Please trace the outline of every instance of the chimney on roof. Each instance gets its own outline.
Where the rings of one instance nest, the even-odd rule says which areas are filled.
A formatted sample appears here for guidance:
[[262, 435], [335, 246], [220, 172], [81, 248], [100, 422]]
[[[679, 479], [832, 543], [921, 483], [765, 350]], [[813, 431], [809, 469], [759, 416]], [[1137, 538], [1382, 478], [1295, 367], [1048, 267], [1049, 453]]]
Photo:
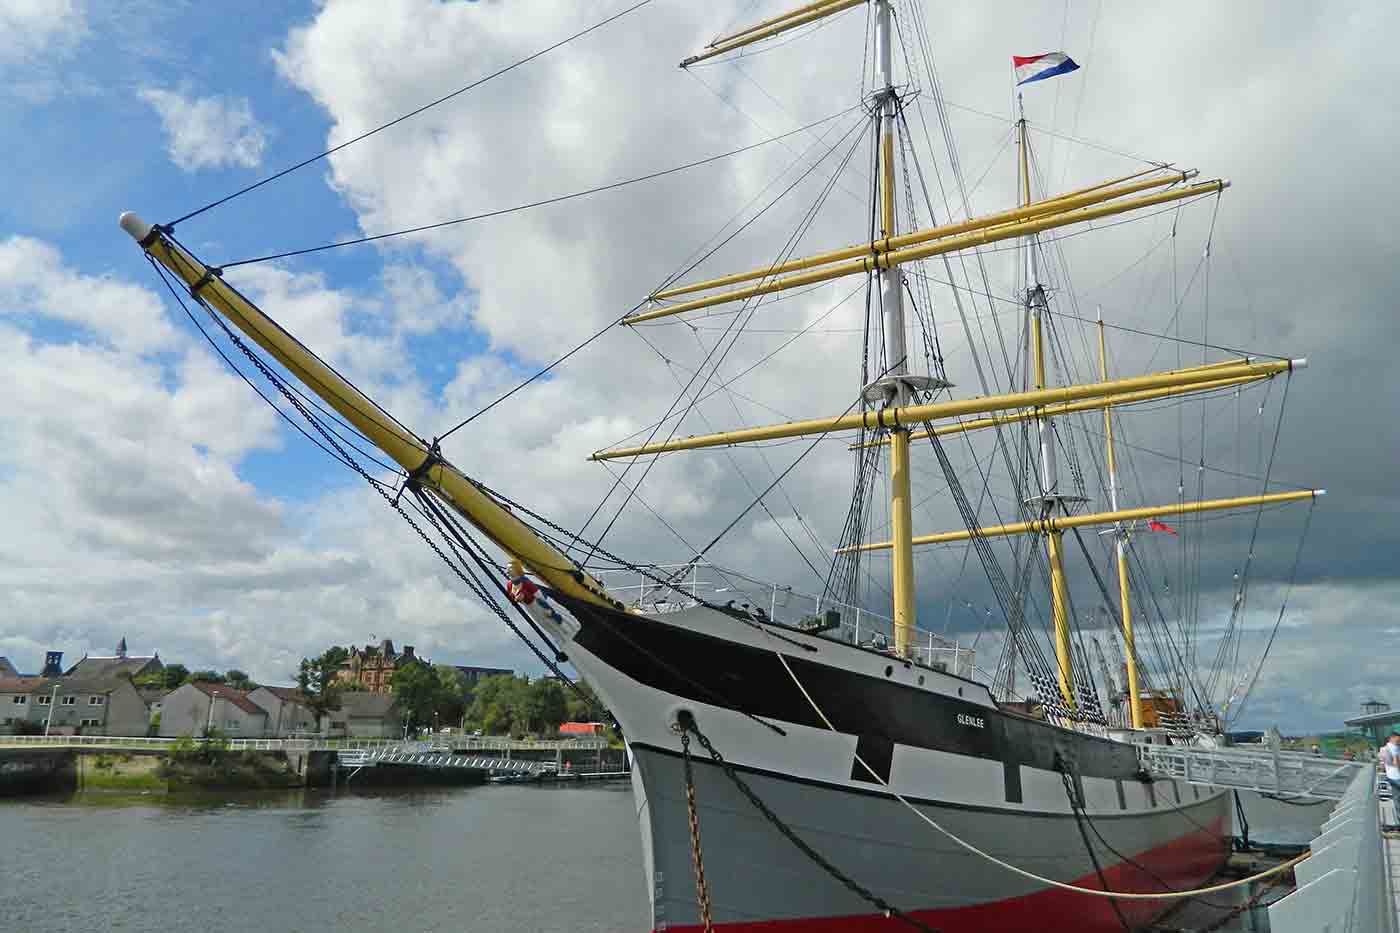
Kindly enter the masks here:
[[416, 660], [414, 652], [414, 646], [410, 645], [405, 645], [403, 649], [402, 658], [406, 661], [412, 661]]
[[63, 652], [59, 651], [47, 651], [45, 655], [45, 664], [40, 676], [45, 677], [56, 677], [62, 675], [62, 664], [61, 664]]
[[116, 658], [126, 658], [128, 649], [124, 635], [116, 646]]

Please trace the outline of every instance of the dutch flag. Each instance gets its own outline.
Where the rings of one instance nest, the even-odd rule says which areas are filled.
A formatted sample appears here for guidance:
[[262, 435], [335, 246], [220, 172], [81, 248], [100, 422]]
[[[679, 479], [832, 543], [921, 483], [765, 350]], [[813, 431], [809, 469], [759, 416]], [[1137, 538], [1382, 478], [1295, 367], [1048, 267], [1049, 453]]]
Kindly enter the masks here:
[[1071, 72], [1080, 67], [1063, 52], [1052, 52], [1031, 56], [1013, 56], [1013, 63], [1018, 86]]

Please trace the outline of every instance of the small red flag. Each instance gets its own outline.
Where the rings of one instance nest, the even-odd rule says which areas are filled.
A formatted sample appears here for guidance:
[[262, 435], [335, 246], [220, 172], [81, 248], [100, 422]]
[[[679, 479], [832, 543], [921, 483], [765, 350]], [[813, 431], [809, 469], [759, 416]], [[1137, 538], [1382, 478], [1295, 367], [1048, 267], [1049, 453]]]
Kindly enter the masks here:
[[1176, 530], [1164, 523], [1154, 519], [1149, 521], [1149, 529], [1155, 531], [1163, 531], [1175, 536], [1177, 535]]

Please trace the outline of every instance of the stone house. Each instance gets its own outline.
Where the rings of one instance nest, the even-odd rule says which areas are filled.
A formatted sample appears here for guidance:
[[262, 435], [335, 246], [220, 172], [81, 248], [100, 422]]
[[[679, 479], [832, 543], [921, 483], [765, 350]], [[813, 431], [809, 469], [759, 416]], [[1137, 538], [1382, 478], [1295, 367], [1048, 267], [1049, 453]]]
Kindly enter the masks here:
[[[91, 678], [102, 678], [124, 675], [129, 679], [163, 670], [164, 666], [157, 653], [150, 656], [129, 655], [124, 636], [119, 642], [112, 656], [86, 655], [66, 671], [64, 675]], [[57, 666], [61, 659], [61, 653], [49, 651], [46, 661], [46, 674], [50, 664]]]
[[147, 735], [149, 718], [147, 707], [129, 678], [117, 674], [108, 676], [89, 676], [29, 677], [0, 679], [0, 731], [13, 733], [25, 728], [21, 723], [28, 722], [29, 728], [41, 730], [47, 726], [51, 734], [79, 734], [139, 737]]
[[161, 703], [159, 735], [165, 737], [202, 736], [211, 726], [232, 738], [261, 738], [269, 734], [269, 713], [250, 699], [248, 693], [223, 684], [204, 682], [185, 683], [165, 696]]
[[340, 709], [330, 711], [327, 716], [328, 724], [327, 733], [333, 737], [360, 738], [398, 738], [403, 734], [404, 714], [395, 697], [388, 694], [355, 691], [342, 693], [340, 697]]
[[318, 728], [315, 714], [308, 704], [308, 698], [294, 687], [260, 686], [248, 694], [249, 699], [267, 712], [269, 719], [268, 735], [280, 737], [293, 734], [318, 732]]
[[385, 639], [378, 645], [368, 645], [363, 648], [350, 647], [348, 656], [337, 673], [337, 681], [344, 685], [357, 684], [366, 691], [379, 694], [389, 694], [391, 690], [391, 678], [396, 671], [408, 665], [425, 663], [415, 655], [414, 646], [405, 645], [402, 653], [396, 652], [392, 640]]

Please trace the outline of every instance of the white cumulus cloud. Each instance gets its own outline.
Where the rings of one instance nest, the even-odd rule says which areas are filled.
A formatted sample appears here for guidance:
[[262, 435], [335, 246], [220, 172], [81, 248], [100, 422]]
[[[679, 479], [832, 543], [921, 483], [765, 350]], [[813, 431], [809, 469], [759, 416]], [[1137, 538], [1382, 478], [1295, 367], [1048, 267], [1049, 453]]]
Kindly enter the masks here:
[[177, 91], [148, 87], [139, 92], [140, 96], [158, 112], [167, 137], [167, 147], [171, 160], [184, 171], [233, 166], [255, 168], [261, 163], [268, 133], [257, 123], [248, 99], [219, 95], [192, 97]]
[[77, 0], [5, 0], [0, 5], [0, 66], [24, 64], [43, 58], [62, 58], [71, 53], [88, 33], [87, 20], [83, 4]]

